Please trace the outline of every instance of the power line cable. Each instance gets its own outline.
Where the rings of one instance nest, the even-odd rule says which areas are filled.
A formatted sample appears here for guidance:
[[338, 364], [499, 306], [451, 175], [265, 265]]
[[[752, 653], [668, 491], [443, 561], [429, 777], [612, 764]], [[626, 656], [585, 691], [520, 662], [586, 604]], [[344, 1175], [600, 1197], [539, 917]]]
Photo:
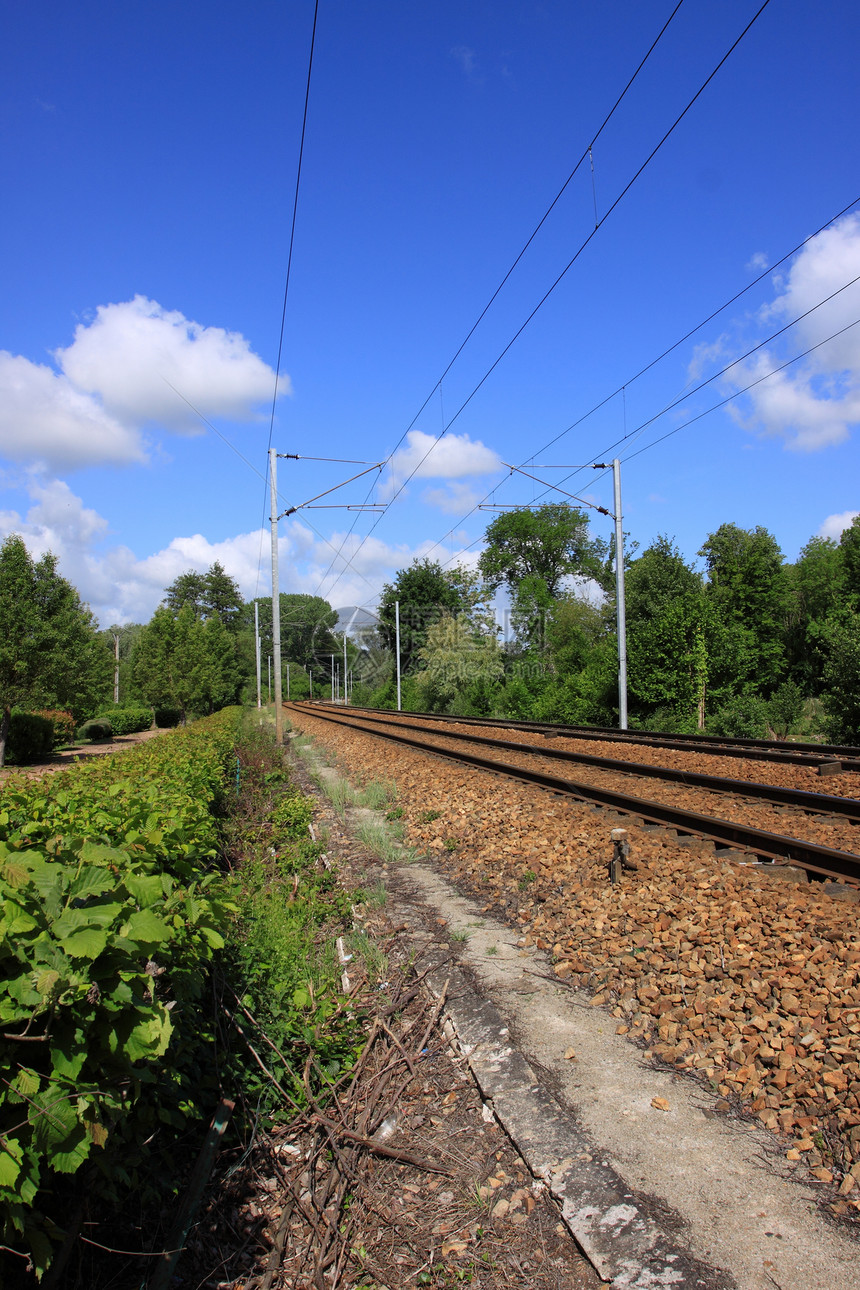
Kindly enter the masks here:
[[[263, 510], [261, 521], [261, 535], [264, 530], [266, 510], [266, 491], [268, 487], [268, 455], [272, 443], [275, 413], [278, 394], [286, 315], [294, 245], [303, 158], [307, 124], [312, 73], [319, 4], [319, 0], [315, 0], [300, 140], [285, 280], [271, 413], [267, 445], [267, 472], [265, 476]], [[261, 539], [258, 561], [256, 590], [259, 590], [263, 543]]]
[[[770, 3], [771, 0], [764, 1], [717, 64], [622, 190], [530, 313], [448, 422], [440, 436], [400, 484], [386, 505], [386, 509], [371, 526], [362, 543], [371, 536], [390, 508], [433, 451], [443, 437], [457, 420], [537, 314], [598, 232], [680, 124]], [[390, 465], [394, 452], [387, 458]]]
[[[815, 231], [778, 259], [771, 266], [736, 293], [660, 354], [577, 419], [530, 456], [528, 460], [541, 455], [602, 408], [708, 324], [779, 267], [854, 208], [860, 201], [859, 197], [854, 199]], [[443, 544], [454, 532], [457, 527], [466, 522], [495, 491], [495, 485], [449, 530], [430, 549]], [[595, 456], [604, 456], [624, 441], [627, 436], [626, 431], [624, 436], [599, 451]], [[639, 432], [638, 428], [631, 432], [631, 436], [636, 436]], [[767, 344], [774, 336], [762, 343]], [[742, 357], [733, 362], [744, 361]]]
[[[662, 38], [684, 1], [679, 0], [626, 84], [601, 123], [598, 129], [503, 277], [415, 415], [387, 456], [389, 463], [415, 425], [438, 389], [441, 395], [442, 383], [462, 353], [572, 181], [587, 158], [591, 160], [592, 149], [609, 123]], [[355, 526], [355, 522], [346, 536], [351, 536]], [[443, 436], [446, 431], [443, 414]], [[598, 213], [595, 204], [595, 221]], [[591, 164], [593, 185], [593, 160]], [[331, 571], [331, 564], [324, 577]]]

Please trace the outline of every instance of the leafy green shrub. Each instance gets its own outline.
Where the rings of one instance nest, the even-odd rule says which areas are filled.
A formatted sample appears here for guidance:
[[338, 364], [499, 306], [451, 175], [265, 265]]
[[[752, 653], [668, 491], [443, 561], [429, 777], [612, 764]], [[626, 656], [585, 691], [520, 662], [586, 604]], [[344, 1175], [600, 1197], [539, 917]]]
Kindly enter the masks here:
[[98, 758], [52, 777], [50, 784], [13, 777], [5, 783], [0, 824], [0, 1064], [6, 1073], [0, 1092], [0, 1243], [29, 1246], [38, 1276], [50, 1262], [51, 1242], [63, 1225], [63, 1213], [54, 1211], [63, 1175], [74, 1175], [88, 1159], [87, 1187], [93, 1197], [110, 1200], [129, 1188], [156, 1194], [163, 1185], [166, 1126], [176, 1131], [204, 1116], [203, 1102], [215, 1099], [209, 1038], [198, 1007], [212, 954], [223, 945], [222, 931], [232, 907], [219, 892], [220, 877], [207, 872], [218, 853], [220, 811], [235, 728], [235, 712], [226, 711], [180, 733], [117, 756]]
[[91, 718], [81, 726], [79, 732], [80, 737], [93, 742], [112, 739], [113, 731], [110, 720], [105, 717]]
[[768, 714], [771, 727], [778, 738], [784, 739], [791, 733], [803, 714], [804, 700], [799, 687], [793, 680], [787, 680], [780, 685], [771, 697], [768, 706]]
[[161, 707], [156, 707], [154, 710], [155, 723], [158, 728], [173, 728], [179, 725], [182, 718], [182, 714], [179, 708]]
[[52, 720], [48, 717], [35, 713], [23, 712], [15, 710], [11, 715], [7, 746], [6, 760], [12, 764], [25, 765], [50, 755], [53, 746], [54, 728]]
[[742, 695], [734, 698], [722, 707], [708, 722], [708, 731], [722, 736], [741, 738], [763, 738], [767, 736], [769, 714], [768, 705], [764, 700], [752, 695]]
[[39, 710], [36, 715], [46, 718], [52, 722], [53, 728], [53, 748], [74, 742], [76, 733], [76, 722], [72, 713], [64, 710]]
[[108, 713], [100, 714], [97, 720], [105, 720], [109, 722], [114, 736], [119, 736], [151, 729], [153, 716], [152, 709], [148, 707], [138, 706], [124, 708], [120, 707], [114, 708]]

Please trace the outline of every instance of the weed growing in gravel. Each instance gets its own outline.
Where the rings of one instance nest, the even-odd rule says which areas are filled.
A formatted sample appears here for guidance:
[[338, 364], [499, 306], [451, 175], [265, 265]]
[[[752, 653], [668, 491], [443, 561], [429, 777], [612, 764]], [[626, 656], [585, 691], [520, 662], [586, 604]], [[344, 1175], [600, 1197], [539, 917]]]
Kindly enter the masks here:
[[384, 861], [409, 861], [416, 858], [416, 854], [412, 848], [404, 847], [392, 831], [383, 821], [365, 817], [359, 820], [357, 830], [360, 839], [368, 849]]
[[452, 930], [450, 933], [450, 937], [452, 941], [463, 943], [468, 941], [471, 934], [471, 932], [465, 929], [458, 928]]
[[396, 798], [396, 786], [392, 781], [376, 780], [371, 780], [357, 795], [358, 804], [373, 809], [381, 810]]
[[494, 944], [487, 947], [486, 950], [486, 954], [490, 956], [498, 955], [498, 946]]
[[386, 812], [385, 819], [388, 821], [394, 821], [402, 819], [404, 815], [404, 808], [401, 806], [397, 806]]
[[536, 881], [537, 876], [535, 872], [529, 869], [523, 873], [518, 882], [518, 889], [522, 891], [526, 890], [532, 883]]
[[453, 852], [457, 850], [459, 844], [456, 838], [445, 838], [444, 845], [445, 850], [449, 852]]
[[428, 810], [421, 813], [418, 818], [418, 822], [422, 824], [429, 824], [441, 817], [442, 812], [438, 810]]

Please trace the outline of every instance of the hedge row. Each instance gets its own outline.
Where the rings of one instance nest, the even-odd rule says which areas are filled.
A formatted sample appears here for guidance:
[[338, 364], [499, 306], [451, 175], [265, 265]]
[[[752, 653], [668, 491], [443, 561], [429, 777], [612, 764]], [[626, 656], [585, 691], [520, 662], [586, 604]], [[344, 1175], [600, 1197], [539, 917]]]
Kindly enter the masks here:
[[234, 747], [238, 709], [229, 709], [195, 725], [122, 754], [80, 764], [45, 781], [7, 780], [0, 812], [0, 1062], [7, 1076], [0, 1088], [0, 1243], [13, 1250], [25, 1247], [39, 1276], [51, 1262], [53, 1243], [62, 1235], [51, 1210], [62, 1203], [65, 1181], [86, 1167], [83, 1185], [92, 1196], [115, 1199], [121, 1189], [146, 1190], [163, 1124], [179, 1131], [213, 1095], [207, 1036], [201, 1032], [199, 1003], [212, 953], [223, 945], [221, 930], [231, 911], [219, 894], [219, 878], [210, 871], [219, 843], [218, 821]]

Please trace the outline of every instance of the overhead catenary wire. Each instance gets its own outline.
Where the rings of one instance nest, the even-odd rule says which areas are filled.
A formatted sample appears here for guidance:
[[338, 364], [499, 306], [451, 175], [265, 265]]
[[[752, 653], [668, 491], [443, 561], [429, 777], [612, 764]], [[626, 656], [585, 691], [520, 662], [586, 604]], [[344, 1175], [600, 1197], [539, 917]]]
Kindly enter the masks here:
[[[416, 475], [440, 441], [462, 414], [594, 238], [681, 123], [771, 2], [771, 0], [763, 0], [758, 9], [675, 119], [608, 208], [595, 227], [582, 242], [574, 254], [511, 338], [450, 419], [439, 437], [399, 484], [386, 504], [386, 510], [371, 526], [359, 546], [359, 551], [381, 522], [388, 510], [412, 478]], [[388, 459], [389, 465], [393, 457], [393, 452]]]
[[[648, 363], [582, 415], [552, 438], [526, 460], [530, 460], [548, 450], [620, 394], [625, 395], [625, 433], [618, 439], [598, 451], [594, 456], [604, 456], [616, 448], [628, 438], [637, 437], [645, 427], [638, 427], [628, 435], [626, 431], [626, 388], [639, 379], [691, 338], [770, 274], [857, 206], [860, 196], [855, 198], [808, 236], [778, 259], [766, 270], [729, 298], [655, 358]], [[445, 543], [458, 527], [467, 521], [495, 492], [496, 484], [462, 516], [458, 519], [454, 526], [432, 545], [431, 551]], [[786, 327], [766, 338], [762, 344], [767, 344], [793, 323], [788, 323]], [[682, 402], [696, 392], [687, 388], [678, 401]], [[747, 354], [734, 359], [729, 368], [746, 359], [754, 350]], [[710, 380], [716, 379], [722, 372], [715, 374]], [[821, 301], [814, 309], [827, 301]]]
[[[266, 461], [272, 444], [276, 406], [278, 395], [284, 336], [297, 217], [308, 115], [319, 4], [319, 0], [315, 0], [308, 63], [302, 120], [287, 260], [273, 393], [268, 435]], [[261, 540], [258, 560], [256, 592], [259, 588], [263, 544], [262, 537], [264, 530], [266, 510], [266, 491], [268, 487], [268, 473], [265, 478], [263, 508], [261, 523]]]
[[[617, 97], [588, 144], [483, 308], [414, 416], [389, 453], [387, 459], [389, 463], [419, 419], [438, 389], [442, 414], [442, 436], [448, 431], [444, 421], [444, 405], [442, 401], [442, 384], [473, 336], [587, 158], [591, 158], [593, 148], [637, 79], [685, 0], [678, 0], [671, 12], [634, 71]], [[333, 568], [331, 563], [320, 581], [320, 587]], [[354, 523], [343, 541], [348, 540], [354, 530]], [[595, 194], [595, 221], [597, 216]]]

